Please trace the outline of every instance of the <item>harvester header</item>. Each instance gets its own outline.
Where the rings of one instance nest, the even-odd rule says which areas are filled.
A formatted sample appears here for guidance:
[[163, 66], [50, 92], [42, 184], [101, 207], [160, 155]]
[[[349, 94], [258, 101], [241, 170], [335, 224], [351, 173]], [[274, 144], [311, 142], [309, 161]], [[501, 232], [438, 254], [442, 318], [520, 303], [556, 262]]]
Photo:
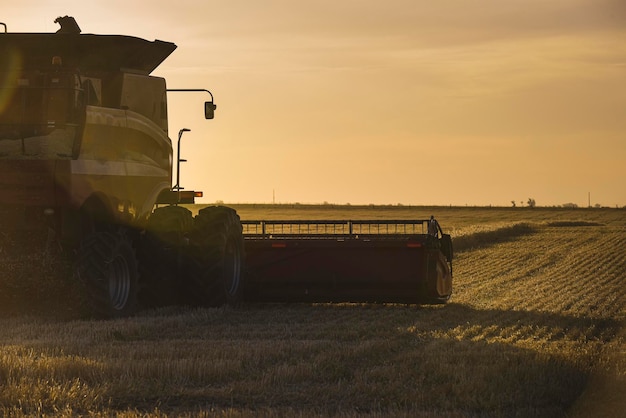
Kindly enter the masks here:
[[266, 221], [242, 220], [249, 276], [247, 287], [248, 299], [255, 300], [291, 302], [390, 302], [413, 303], [443, 303], [450, 297], [452, 289], [452, 243], [449, 235], [443, 234], [438, 224], [431, 219], [417, 220], [272, 220]]

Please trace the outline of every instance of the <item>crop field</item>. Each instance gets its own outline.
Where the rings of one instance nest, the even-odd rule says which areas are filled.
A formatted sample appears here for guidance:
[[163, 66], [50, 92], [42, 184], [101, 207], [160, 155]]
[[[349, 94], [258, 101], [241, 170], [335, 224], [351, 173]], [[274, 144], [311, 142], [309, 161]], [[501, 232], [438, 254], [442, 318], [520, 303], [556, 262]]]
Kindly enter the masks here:
[[[288, 206], [234, 205], [243, 219], [422, 219], [435, 214], [445, 232], [451, 233], [455, 247], [453, 296], [447, 305], [354, 304], [246, 304], [236, 307], [206, 309], [175, 307], [144, 311], [131, 318], [107, 321], [84, 320], [69, 307], [74, 294], [68, 277], [54, 278], [35, 292], [32, 283], [41, 278], [19, 276], [26, 283], [22, 287], [4, 265], [0, 285], [0, 361], [0, 414], [4, 416], [91, 416], [154, 417], [173, 416], [265, 417], [318, 416], [359, 417], [555, 417], [624, 416], [626, 385], [626, 209], [501, 208]], [[0, 259], [6, 266], [10, 261], [0, 251]]]

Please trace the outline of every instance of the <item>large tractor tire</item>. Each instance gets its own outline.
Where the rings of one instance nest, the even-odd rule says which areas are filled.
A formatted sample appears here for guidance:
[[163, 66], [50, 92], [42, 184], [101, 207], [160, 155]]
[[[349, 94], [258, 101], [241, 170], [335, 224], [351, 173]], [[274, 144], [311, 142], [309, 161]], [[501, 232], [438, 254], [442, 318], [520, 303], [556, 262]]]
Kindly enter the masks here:
[[426, 279], [427, 277], [426, 285], [424, 289], [424, 297], [417, 303], [434, 304], [444, 304], [448, 302], [451, 296], [452, 290], [452, 276], [451, 265], [447, 261], [446, 255], [440, 252], [428, 254], [427, 259]]
[[240, 302], [243, 294], [244, 278], [244, 250], [241, 220], [234, 209], [221, 206], [212, 206], [201, 209], [196, 217], [193, 231], [190, 235], [190, 247], [192, 251], [193, 263], [190, 273], [190, 282], [192, 289], [192, 302], [206, 306], [218, 306], [226, 304], [232, 305]]
[[79, 250], [77, 264], [75, 271], [86, 288], [86, 307], [89, 314], [99, 318], [112, 318], [128, 316], [135, 312], [137, 305], [138, 275], [137, 261], [134, 249], [129, 238], [122, 232], [113, 233], [109, 232], [95, 232], [84, 239]]
[[185, 276], [188, 263], [187, 256], [188, 236], [193, 226], [193, 217], [191, 212], [186, 208], [179, 206], [168, 206], [155, 209], [147, 222], [145, 233], [141, 240], [139, 250], [139, 266], [141, 287], [140, 298], [142, 305], [151, 307], [179, 303], [181, 295], [181, 278]]

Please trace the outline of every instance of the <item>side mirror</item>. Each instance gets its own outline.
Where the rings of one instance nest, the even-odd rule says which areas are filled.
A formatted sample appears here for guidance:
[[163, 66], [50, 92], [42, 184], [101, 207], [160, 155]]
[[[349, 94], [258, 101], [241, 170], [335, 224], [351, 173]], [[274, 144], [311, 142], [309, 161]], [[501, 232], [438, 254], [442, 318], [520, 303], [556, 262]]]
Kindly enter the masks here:
[[207, 102], [205, 102], [205, 111], [204, 109], [205, 115], [205, 119], [213, 119], [214, 117], [214, 112], [216, 108], [216, 106], [213, 102], [209, 101]]

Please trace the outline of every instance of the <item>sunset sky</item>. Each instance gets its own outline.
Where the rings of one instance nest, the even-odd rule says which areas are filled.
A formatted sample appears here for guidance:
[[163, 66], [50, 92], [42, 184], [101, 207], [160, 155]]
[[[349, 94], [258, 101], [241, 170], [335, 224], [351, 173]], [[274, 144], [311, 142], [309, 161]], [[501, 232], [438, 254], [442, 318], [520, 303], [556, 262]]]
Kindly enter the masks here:
[[38, 1], [27, 0], [3, 3], [0, 18], [10, 32], [56, 32], [56, 16], [73, 15], [84, 33], [122, 34], [174, 42], [179, 48], [153, 74], [167, 78], [169, 88], [206, 88], [212, 90], [217, 107], [215, 120], [204, 121], [201, 104], [208, 97], [200, 94], [170, 94], [170, 138], [176, 139], [179, 128], [189, 128], [182, 141], [182, 186], [204, 191], [206, 203], [219, 200], [229, 203], [278, 202], [357, 204], [477, 205], [507, 206], [534, 198], [540, 207], [573, 203], [583, 206], [599, 204], [612, 207], [626, 205], [626, 1], [622, 0], [385, 0], [267, 0]]

